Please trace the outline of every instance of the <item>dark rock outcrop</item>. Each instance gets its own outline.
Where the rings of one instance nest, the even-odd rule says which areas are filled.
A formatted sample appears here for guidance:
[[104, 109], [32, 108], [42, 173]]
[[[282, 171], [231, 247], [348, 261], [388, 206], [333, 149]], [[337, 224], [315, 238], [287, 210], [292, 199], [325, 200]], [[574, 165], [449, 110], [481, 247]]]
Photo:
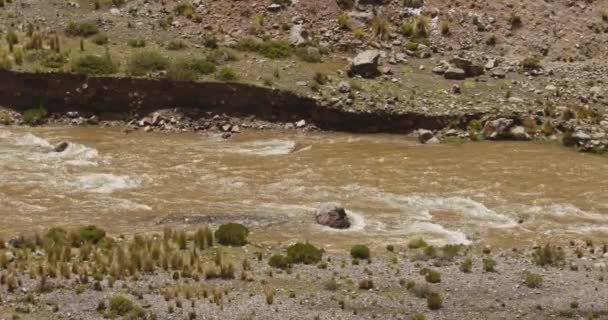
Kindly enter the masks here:
[[317, 210], [316, 215], [316, 222], [322, 225], [338, 229], [343, 229], [350, 228], [351, 224], [349, 219], [344, 208], [334, 203], [325, 203], [320, 206]]

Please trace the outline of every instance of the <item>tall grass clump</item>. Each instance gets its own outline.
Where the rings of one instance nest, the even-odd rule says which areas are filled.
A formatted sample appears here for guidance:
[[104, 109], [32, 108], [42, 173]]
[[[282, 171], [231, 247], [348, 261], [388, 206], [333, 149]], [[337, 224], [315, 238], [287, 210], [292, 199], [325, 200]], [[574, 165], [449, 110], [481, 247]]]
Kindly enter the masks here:
[[113, 60], [110, 54], [107, 52], [102, 56], [92, 55], [88, 55], [82, 56], [73, 61], [72, 66], [72, 71], [76, 73], [83, 74], [98, 76], [101, 75], [107, 75], [116, 73], [118, 70], [118, 65]]
[[162, 55], [156, 51], [142, 51], [134, 54], [130, 59], [127, 67], [128, 73], [134, 76], [141, 76], [145, 75], [150, 72], [153, 72], [165, 70], [169, 67], [170, 63], [168, 58]]

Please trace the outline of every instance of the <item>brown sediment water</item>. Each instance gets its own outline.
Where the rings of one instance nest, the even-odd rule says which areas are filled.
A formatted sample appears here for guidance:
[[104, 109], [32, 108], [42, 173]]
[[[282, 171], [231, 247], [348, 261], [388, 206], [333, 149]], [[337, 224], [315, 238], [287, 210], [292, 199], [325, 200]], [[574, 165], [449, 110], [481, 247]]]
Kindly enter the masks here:
[[[508, 246], [578, 238], [608, 240], [608, 158], [579, 153], [551, 144], [512, 142], [484, 142], [463, 144], [419, 145], [407, 137], [396, 135], [359, 135], [335, 133], [305, 133], [289, 131], [249, 131], [225, 140], [216, 135], [141, 133], [124, 134], [120, 129], [90, 127], [26, 128], [0, 127], [0, 236], [10, 237], [20, 233], [40, 232], [52, 226], [100, 225], [115, 234], [148, 231], [163, 228], [155, 223], [166, 216], [211, 217], [217, 222], [234, 220], [243, 221], [251, 227], [254, 240], [270, 242], [303, 239], [338, 247], [356, 242], [405, 244], [410, 237], [421, 236], [435, 244], [478, 242]], [[339, 202], [346, 207], [353, 221], [353, 228], [342, 231], [331, 230], [314, 224], [314, 210], [321, 202]], [[69, 140], [70, 146], [62, 153], [52, 152], [53, 144]]]

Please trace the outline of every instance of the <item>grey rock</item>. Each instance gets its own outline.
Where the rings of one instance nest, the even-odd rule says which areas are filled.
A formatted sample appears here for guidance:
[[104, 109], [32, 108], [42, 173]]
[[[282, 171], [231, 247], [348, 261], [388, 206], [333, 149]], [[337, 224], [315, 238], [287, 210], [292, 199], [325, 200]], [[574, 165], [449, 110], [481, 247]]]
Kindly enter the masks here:
[[445, 71], [444, 76], [446, 79], [453, 80], [463, 80], [466, 78], [466, 74], [464, 70], [459, 68], [450, 67]]
[[63, 152], [69, 147], [69, 143], [64, 141], [56, 145], [53, 149], [56, 152]]
[[337, 229], [346, 229], [350, 227], [351, 223], [348, 217], [344, 208], [339, 205], [335, 203], [325, 203], [320, 205], [316, 212], [315, 217], [317, 223], [326, 226]]
[[373, 78], [378, 76], [381, 74], [378, 68], [379, 65], [380, 51], [376, 50], [368, 50], [358, 54], [353, 60], [351, 64], [348, 72], [349, 76], [359, 75], [365, 78]]

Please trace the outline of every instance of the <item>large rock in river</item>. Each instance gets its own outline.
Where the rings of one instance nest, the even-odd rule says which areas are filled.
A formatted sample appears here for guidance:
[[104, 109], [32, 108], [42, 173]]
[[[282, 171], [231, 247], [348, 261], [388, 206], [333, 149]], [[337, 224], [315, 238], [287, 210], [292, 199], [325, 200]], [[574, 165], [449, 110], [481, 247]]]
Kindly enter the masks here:
[[351, 64], [348, 72], [349, 76], [359, 75], [365, 78], [373, 78], [379, 76], [381, 73], [378, 68], [379, 65], [380, 51], [376, 50], [368, 50], [358, 54], [353, 60]]
[[53, 149], [56, 152], [62, 152], [66, 150], [69, 146], [69, 143], [64, 141], [56, 145]]
[[316, 213], [316, 220], [319, 224], [333, 228], [340, 229], [344, 229], [349, 228], [351, 224], [349, 219], [344, 208], [337, 204], [333, 203], [324, 203], [319, 206]]

